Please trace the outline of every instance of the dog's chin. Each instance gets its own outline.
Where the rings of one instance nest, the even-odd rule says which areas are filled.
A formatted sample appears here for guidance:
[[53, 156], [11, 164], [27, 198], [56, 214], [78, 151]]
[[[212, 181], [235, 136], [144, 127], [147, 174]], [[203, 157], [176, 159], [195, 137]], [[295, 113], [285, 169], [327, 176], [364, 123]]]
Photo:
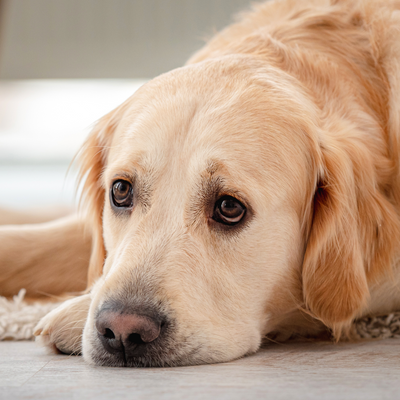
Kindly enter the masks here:
[[222, 344], [212, 347], [210, 345], [198, 343], [193, 334], [188, 337], [177, 336], [170, 335], [155, 342], [147, 344], [145, 349], [136, 349], [134, 354], [126, 354], [123, 352], [115, 352], [113, 355], [105, 350], [96, 332], [91, 326], [87, 326], [84, 331], [83, 340], [83, 356], [86, 362], [93, 365], [112, 367], [172, 367], [227, 362], [256, 352], [260, 346], [261, 340], [260, 334], [250, 343], [233, 347], [228, 344]]
[[116, 354], [110, 354], [98, 347], [97, 347], [95, 341], [92, 344], [92, 350], [88, 352], [85, 352], [85, 360], [92, 364], [99, 366], [116, 367], [131, 367], [135, 368], [152, 367], [173, 367], [212, 363], [218, 361], [208, 356], [203, 358], [199, 352], [198, 348], [192, 348], [186, 345], [184, 350], [176, 345], [177, 350], [170, 349], [166, 350], [161, 350], [155, 346], [151, 349], [147, 350], [145, 354], [132, 357], [127, 357], [124, 353]]
[[143, 345], [137, 347], [134, 352], [118, 352], [110, 353], [105, 350], [99, 338], [95, 334], [88, 340], [84, 340], [83, 351], [83, 355], [86, 361], [92, 364], [100, 366], [117, 367], [168, 367], [209, 363], [214, 361], [208, 357], [204, 359], [201, 355], [201, 346], [195, 346], [191, 345], [185, 340], [176, 341], [170, 338]]

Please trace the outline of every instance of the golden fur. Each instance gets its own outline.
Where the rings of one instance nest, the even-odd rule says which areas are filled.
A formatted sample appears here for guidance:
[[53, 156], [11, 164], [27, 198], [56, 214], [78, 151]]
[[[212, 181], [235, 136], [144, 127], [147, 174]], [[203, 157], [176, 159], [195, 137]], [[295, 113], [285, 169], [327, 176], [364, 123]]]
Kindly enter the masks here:
[[[132, 303], [156, 304], [174, 320], [174, 331], [158, 353], [127, 365], [176, 365], [226, 361], [256, 351], [265, 335], [282, 338], [298, 335], [314, 335], [329, 328], [337, 339], [345, 337], [354, 318], [400, 309], [398, 257], [400, 232], [400, 143], [400, 1], [368, 0], [360, 1], [284, 0], [259, 4], [236, 23], [218, 34], [183, 67], [152, 80], [114, 111], [100, 120], [81, 150], [81, 175], [85, 182], [83, 205], [93, 238], [86, 294], [69, 300], [38, 323], [37, 334], [46, 343], [67, 352], [80, 352], [83, 326], [83, 355], [88, 362], [106, 365], [116, 365], [100, 351], [93, 324], [98, 308], [113, 297]], [[65, 262], [56, 256], [74, 245], [87, 255], [91, 246], [82, 239], [76, 246], [76, 232], [63, 234], [70, 220], [42, 226], [42, 234], [55, 225], [66, 238], [51, 260], [37, 253], [51, 253], [51, 244], [37, 243], [36, 227], [22, 229], [18, 240], [15, 227], [4, 227], [0, 233], [11, 245], [1, 246], [0, 271], [7, 278], [0, 281], [1, 294], [10, 295], [24, 285], [32, 296], [40, 292], [54, 293], [48, 266]], [[212, 221], [206, 211], [211, 197], [220, 194], [234, 195], [247, 206], [247, 218], [240, 228], [225, 229]], [[132, 180], [138, 193], [137, 206], [129, 217], [118, 216], [111, 210], [108, 191], [116, 177]], [[65, 290], [82, 290], [82, 286], [69, 284], [88, 267], [81, 262], [72, 274], [60, 265], [57, 279], [63, 279]], [[23, 246], [36, 247], [35, 261], [20, 253]], [[28, 266], [34, 269], [35, 284], [25, 278]], [[16, 272], [9, 272], [14, 262], [21, 266]]]

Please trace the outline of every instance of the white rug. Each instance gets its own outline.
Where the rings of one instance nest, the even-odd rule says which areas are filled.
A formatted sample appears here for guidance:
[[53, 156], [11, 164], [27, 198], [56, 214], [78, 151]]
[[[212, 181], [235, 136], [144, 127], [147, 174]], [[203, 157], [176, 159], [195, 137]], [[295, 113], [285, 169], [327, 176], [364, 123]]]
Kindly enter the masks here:
[[0, 340], [31, 340], [34, 338], [33, 334], [34, 328], [40, 319], [61, 303], [36, 302], [28, 304], [28, 303], [24, 301], [25, 289], [21, 289], [18, 295], [14, 296], [13, 300], [9, 300], [4, 297], [0, 296]]
[[[14, 296], [12, 301], [0, 296], [0, 340], [31, 340], [34, 338], [33, 333], [34, 328], [40, 319], [49, 312], [61, 303], [50, 303], [42, 302], [28, 303], [24, 301], [25, 289], [21, 289], [18, 295]], [[357, 338], [364, 339], [381, 339], [395, 337], [400, 337], [400, 312], [396, 312], [388, 315], [362, 318], [354, 322], [352, 331]]]

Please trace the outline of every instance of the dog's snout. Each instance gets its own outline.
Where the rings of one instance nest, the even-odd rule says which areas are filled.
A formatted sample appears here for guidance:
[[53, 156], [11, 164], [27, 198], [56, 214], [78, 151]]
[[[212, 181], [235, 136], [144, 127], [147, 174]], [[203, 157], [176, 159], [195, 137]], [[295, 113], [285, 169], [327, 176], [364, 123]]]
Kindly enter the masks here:
[[110, 352], [131, 350], [140, 345], [144, 345], [153, 341], [159, 337], [161, 329], [161, 321], [153, 317], [146, 315], [135, 314], [110, 311], [106, 311], [99, 314], [96, 320], [96, 328], [106, 350]]

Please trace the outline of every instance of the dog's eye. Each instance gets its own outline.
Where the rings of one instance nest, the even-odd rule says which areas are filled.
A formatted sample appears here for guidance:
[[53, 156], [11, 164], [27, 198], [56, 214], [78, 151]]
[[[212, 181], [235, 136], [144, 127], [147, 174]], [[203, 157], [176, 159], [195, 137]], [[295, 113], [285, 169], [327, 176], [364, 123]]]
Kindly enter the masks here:
[[133, 206], [133, 192], [132, 185], [127, 181], [123, 180], [119, 180], [114, 182], [111, 189], [111, 198], [112, 202], [115, 207], [124, 208], [129, 208]]
[[246, 209], [244, 205], [239, 201], [233, 197], [229, 196], [223, 196], [216, 202], [214, 210], [213, 219], [218, 222], [229, 225], [233, 225], [239, 223], [242, 219], [246, 213]]

